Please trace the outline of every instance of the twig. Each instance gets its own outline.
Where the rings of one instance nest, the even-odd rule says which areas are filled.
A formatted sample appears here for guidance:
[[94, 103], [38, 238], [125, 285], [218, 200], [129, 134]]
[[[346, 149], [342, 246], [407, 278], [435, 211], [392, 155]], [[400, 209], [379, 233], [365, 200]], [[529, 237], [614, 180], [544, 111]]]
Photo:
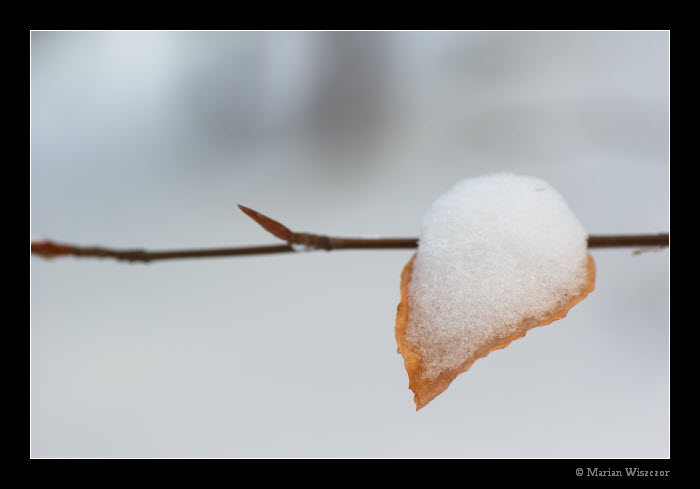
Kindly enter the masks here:
[[[63, 256], [89, 257], [102, 258], [107, 257], [130, 262], [149, 262], [159, 260], [240, 256], [316, 250], [363, 249], [406, 249], [417, 248], [419, 238], [350, 238], [332, 237], [309, 233], [296, 233], [280, 223], [256, 211], [239, 205], [240, 209], [270, 233], [287, 243], [283, 245], [277, 245], [189, 250], [149, 251], [140, 249], [118, 250], [100, 247], [85, 247], [45, 240], [31, 241], [31, 253], [46, 258], [53, 258]], [[588, 236], [588, 248], [627, 247], [656, 247], [663, 248], [669, 246], [669, 233], [647, 235], [622, 235]]]

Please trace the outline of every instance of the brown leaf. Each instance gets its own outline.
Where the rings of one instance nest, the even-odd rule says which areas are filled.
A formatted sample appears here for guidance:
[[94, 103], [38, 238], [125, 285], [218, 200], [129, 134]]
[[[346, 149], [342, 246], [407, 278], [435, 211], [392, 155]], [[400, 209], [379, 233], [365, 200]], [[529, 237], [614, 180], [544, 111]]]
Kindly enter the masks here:
[[475, 353], [466, 358], [457, 368], [443, 370], [436, 378], [430, 378], [425, 375], [425, 369], [420, 351], [420, 344], [417, 348], [406, 342], [406, 327], [410, 318], [411, 305], [409, 299], [408, 290], [412, 277], [413, 265], [416, 253], [402, 270], [400, 289], [401, 293], [401, 300], [397, 308], [397, 315], [395, 327], [395, 333], [398, 346], [398, 353], [404, 357], [405, 366], [409, 379], [409, 387], [414, 393], [414, 401], [418, 410], [424, 407], [437, 396], [447, 389], [455, 378], [469, 369], [477, 359], [482, 358], [495, 350], [507, 347], [511, 342], [523, 337], [530, 329], [546, 325], [565, 317], [570, 309], [593, 291], [595, 282], [595, 264], [593, 258], [588, 253], [587, 275], [580, 294], [571, 298], [568, 302], [558, 309], [544, 312], [543, 319], [527, 318], [519, 323], [514, 333], [506, 337], [493, 337], [490, 342], [479, 346]]

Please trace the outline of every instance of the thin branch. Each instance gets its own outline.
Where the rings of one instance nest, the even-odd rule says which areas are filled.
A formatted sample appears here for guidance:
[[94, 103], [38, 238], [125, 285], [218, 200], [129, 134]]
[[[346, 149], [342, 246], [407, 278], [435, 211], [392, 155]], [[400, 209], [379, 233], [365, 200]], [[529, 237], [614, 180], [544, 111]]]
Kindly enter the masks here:
[[[63, 256], [89, 257], [102, 258], [106, 257], [129, 262], [149, 262], [158, 260], [223, 257], [280, 253], [316, 250], [365, 249], [415, 249], [418, 244], [418, 238], [350, 238], [332, 237], [310, 233], [296, 233], [280, 223], [256, 211], [239, 205], [240, 209], [270, 233], [288, 243], [283, 245], [185, 250], [149, 251], [138, 249], [119, 250], [100, 247], [87, 247], [55, 242], [48, 240], [31, 241], [31, 253], [48, 259]], [[669, 246], [669, 233], [641, 235], [620, 235], [588, 236], [588, 248], [631, 247], [635, 248], [646, 247], [664, 248]]]
[[619, 247], [659, 247], [664, 248], [669, 246], [669, 233], [660, 233], [651, 235], [606, 235], [602, 236], [590, 235], [588, 239], [588, 248], [594, 248]]

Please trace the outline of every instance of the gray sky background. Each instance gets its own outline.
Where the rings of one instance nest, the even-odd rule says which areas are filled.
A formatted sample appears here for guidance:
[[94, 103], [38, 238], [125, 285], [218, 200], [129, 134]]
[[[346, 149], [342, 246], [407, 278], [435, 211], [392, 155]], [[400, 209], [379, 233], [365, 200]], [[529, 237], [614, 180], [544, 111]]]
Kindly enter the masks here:
[[[506, 170], [545, 179], [561, 193], [590, 234], [651, 233], [670, 231], [669, 142], [669, 32], [35, 32], [31, 34], [31, 173], [30, 226], [34, 236], [80, 244], [164, 249], [277, 243], [235, 207], [238, 202], [270, 215], [296, 230], [347, 236], [418, 236], [422, 216], [434, 199], [460, 179]], [[597, 266], [596, 290], [565, 317], [480, 360], [424, 409], [417, 413], [393, 333], [401, 272], [411, 250], [357, 251], [164, 262], [147, 265], [72, 259], [48, 261], [30, 257], [31, 399], [31, 455], [35, 457], [395, 457], [544, 458], [669, 457], [669, 250], [634, 255], [631, 249], [592, 250]]]

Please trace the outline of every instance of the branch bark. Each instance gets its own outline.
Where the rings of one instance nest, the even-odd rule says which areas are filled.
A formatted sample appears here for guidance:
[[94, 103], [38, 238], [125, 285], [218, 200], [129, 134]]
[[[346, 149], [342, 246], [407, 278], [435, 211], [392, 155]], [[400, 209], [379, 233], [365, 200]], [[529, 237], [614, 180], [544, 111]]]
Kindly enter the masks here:
[[[56, 242], [48, 240], [31, 241], [31, 253], [48, 259], [65, 256], [104, 258], [111, 258], [122, 261], [147, 263], [154, 261], [178, 259], [223, 257], [285, 253], [316, 250], [365, 249], [410, 249], [418, 247], [418, 238], [351, 238], [333, 237], [309, 233], [297, 233], [278, 222], [256, 211], [239, 205], [240, 209], [267, 231], [287, 243], [283, 245], [202, 249], [155, 251], [149, 251], [141, 249], [129, 249], [123, 250], [92, 246], [88, 247]], [[588, 248], [610, 248], [623, 247], [644, 248], [651, 247], [664, 248], [669, 246], [669, 233], [626, 235], [589, 235], [588, 240]]]

